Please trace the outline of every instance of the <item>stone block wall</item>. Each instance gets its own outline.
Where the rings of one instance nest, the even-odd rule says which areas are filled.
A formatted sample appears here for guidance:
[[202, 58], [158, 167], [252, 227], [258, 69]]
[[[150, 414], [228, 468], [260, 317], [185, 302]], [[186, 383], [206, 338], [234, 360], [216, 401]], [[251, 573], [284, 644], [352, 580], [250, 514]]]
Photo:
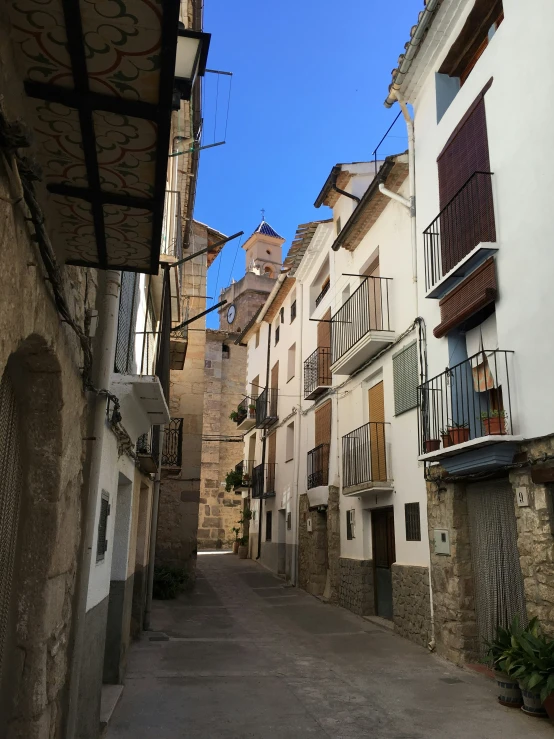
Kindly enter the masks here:
[[[299, 525], [298, 529], [299, 543], [298, 583], [301, 588], [314, 595], [323, 595], [327, 579], [328, 560], [327, 543], [328, 528], [326, 512], [309, 510], [309, 503], [307, 494], [301, 494], [299, 502]], [[312, 522], [312, 531], [308, 532], [307, 525], [308, 517]]]
[[340, 557], [339, 562], [339, 595], [338, 599], [339, 605], [346, 608], [359, 615], [363, 616], [375, 614], [373, 560], [360, 560]]
[[427, 567], [403, 565], [394, 563], [392, 567], [393, 611], [393, 621], [398, 634], [422, 646], [427, 646], [431, 638], [431, 617], [429, 579], [429, 571]]

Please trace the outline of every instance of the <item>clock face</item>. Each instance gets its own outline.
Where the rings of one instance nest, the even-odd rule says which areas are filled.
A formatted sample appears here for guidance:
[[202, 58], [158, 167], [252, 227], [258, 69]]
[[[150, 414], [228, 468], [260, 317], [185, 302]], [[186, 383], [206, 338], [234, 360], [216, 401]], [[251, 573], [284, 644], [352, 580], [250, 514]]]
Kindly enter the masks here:
[[236, 312], [235, 306], [231, 305], [228, 309], [227, 314], [227, 320], [229, 324], [232, 324], [235, 318]]

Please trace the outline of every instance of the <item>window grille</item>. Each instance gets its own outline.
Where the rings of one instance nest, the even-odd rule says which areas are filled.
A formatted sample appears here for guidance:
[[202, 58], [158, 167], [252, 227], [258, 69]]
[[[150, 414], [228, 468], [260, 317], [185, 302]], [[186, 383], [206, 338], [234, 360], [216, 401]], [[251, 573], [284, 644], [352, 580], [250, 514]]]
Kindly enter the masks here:
[[417, 350], [417, 342], [415, 341], [393, 356], [394, 395], [395, 407], [395, 415], [398, 415], [413, 408], [417, 407], [418, 367]]
[[353, 540], [355, 537], [355, 510], [351, 509], [346, 511], [346, 526], [347, 540]]
[[420, 505], [417, 501], [416, 503], [409, 503], [405, 504], [405, 515], [406, 537], [406, 541], [421, 541]]
[[267, 542], [271, 542], [272, 540], [272, 511], [267, 511], [266, 514], [266, 530], [265, 541]]
[[96, 557], [96, 562], [103, 560], [108, 547], [107, 536], [108, 517], [110, 513], [109, 494], [105, 491], [102, 492], [100, 513], [98, 525], [97, 550]]
[[170, 467], [181, 468], [182, 462], [182, 440], [183, 418], [173, 418], [170, 422], [164, 429], [164, 438], [162, 456], [162, 467]]

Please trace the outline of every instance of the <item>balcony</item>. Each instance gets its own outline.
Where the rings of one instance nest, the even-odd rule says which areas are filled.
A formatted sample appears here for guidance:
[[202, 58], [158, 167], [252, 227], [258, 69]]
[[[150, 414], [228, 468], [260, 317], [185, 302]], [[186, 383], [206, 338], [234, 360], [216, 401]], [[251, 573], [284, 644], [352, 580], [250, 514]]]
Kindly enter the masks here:
[[349, 375], [395, 340], [395, 334], [391, 329], [389, 311], [389, 293], [391, 278], [373, 277], [365, 277], [362, 283], [331, 319], [331, 370], [332, 374]]
[[256, 423], [256, 400], [246, 396], [239, 404], [237, 407], [236, 416], [234, 419], [238, 429], [242, 431], [246, 431], [253, 427]]
[[307, 453], [307, 491], [309, 507], [324, 506], [328, 505], [329, 491], [329, 455], [330, 445], [326, 443], [320, 444]]
[[344, 436], [342, 440], [343, 446], [342, 462], [343, 466], [343, 495], [357, 495], [366, 491], [392, 491], [392, 483], [390, 479], [385, 427], [385, 422], [370, 422]]
[[329, 347], [318, 347], [304, 362], [304, 396], [306, 400], [314, 400], [324, 393], [332, 385], [331, 364], [331, 353]]
[[173, 418], [170, 422], [164, 429], [164, 436], [161, 463], [163, 468], [173, 470], [180, 470], [182, 463], [183, 420], [183, 418]]
[[188, 326], [176, 329], [172, 329], [170, 333], [170, 370], [183, 370], [188, 347]]
[[495, 221], [492, 187], [492, 173], [476, 171], [467, 181], [424, 232], [425, 285], [428, 298], [442, 298], [485, 260], [497, 251]]
[[253, 467], [252, 482], [252, 499], [266, 498], [275, 496], [275, 473], [276, 463], [269, 462]]
[[244, 460], [237, 464], [235, 468], [236, 477], [232, 487], [236, 493], [241, 493], [246, 492], [252, 487], [253, 481], [253, 472], [255, 465], [254, 460]]
[[[419, 441], [419, 459], [425, 461], [440, 461], [447, 468], [453, 468], [461, 463], [442, 461], [465, 452], [473, 452], [483, 447], [522, 440], [514, 432], [514, 410], [512, 406], [513, 363], [513, 352], [501, 350], [483, 350], [418, 387]], [[499, 449], [486, 453], [490, 455], [486, 459], [482, 453], [470, 459], [472, 469], [495, 464], [495, 455], [512, 453], [509, 446], [503, 452]]]
[[255, 424], [256, 428], [267, 428], [273, 424], [278, 420], [277, 408], [278, 394], [278, 390], [271, 388], [265, 388], [256, 400], [256, 420]]
[[159, 426], [152, 426], [150, 431], [138, 437], [136, 445], [136, 457], [138, 465], [145, 474], [155, 474], [158, 468], [159, 456]]

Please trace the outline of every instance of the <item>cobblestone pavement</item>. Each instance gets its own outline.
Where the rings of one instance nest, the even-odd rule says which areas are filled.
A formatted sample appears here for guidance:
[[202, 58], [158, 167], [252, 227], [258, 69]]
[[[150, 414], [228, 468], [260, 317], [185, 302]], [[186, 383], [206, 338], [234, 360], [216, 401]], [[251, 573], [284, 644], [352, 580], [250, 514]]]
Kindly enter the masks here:
[[296, 739], [308, 738], [435, 739], [539, 739], [554, 738], [554, 729], [547, 721], [525, 717], [520, 711], [502, 707], [496, 702], [494, 683], [483, 677], [454, 667], [395, 634], [341, 608], [328, 605], [299, 590], [289, 587], [254, 562], [228, 554], [204, 554], [198, 557], [198, 580], [194, 592], [170, 603], [155, 602], [153, 622], [156, 633], [146, 634], [131, 650], [125, 687], [108, 729], [107, 739]]

